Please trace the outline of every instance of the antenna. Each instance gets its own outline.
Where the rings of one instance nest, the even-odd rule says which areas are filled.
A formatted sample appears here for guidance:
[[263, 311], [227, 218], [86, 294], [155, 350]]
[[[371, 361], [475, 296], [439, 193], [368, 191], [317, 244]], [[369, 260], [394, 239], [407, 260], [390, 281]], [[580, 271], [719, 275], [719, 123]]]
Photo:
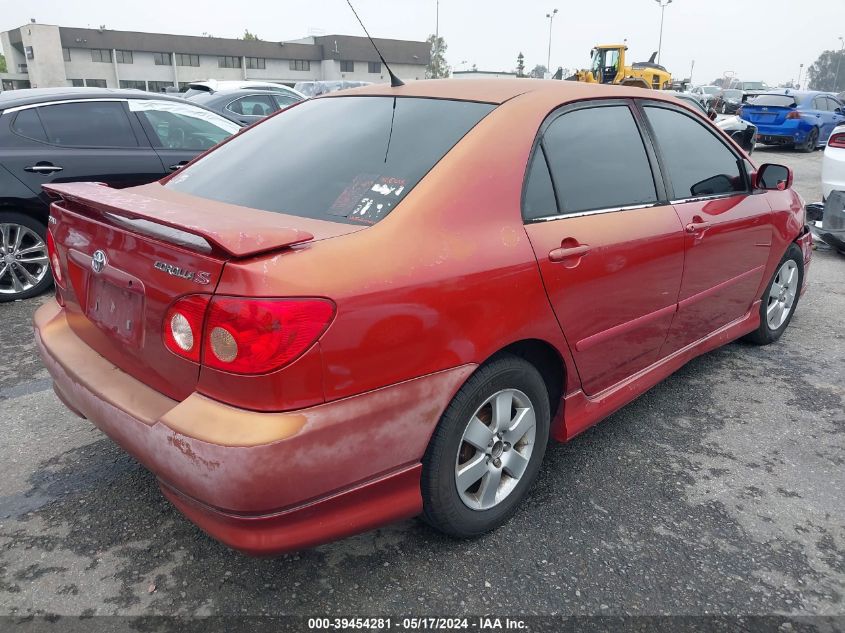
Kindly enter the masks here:
[[375, 42], [367, 30], [352, 4], [350, 0], [346, 0], [352, 10], [355, 16], [377, 53], [381, 61], [387, 70], [391, 79], [391, 87], [397, 87], [405, 85], [403, 81], [396, 76], [390, 68], [377, 46]]

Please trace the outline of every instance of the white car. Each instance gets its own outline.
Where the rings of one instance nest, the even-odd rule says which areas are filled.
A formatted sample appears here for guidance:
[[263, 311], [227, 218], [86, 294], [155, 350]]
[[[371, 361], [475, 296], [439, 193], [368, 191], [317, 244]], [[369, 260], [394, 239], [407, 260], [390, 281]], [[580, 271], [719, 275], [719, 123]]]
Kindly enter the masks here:
[[822, 167], [822, 191], [823, 199], [827, 199], [831, 192], [835, 190], [845, 191], [845, 125], [840, 125], [834, 129], [829, 138], [824, 153]]
[[187, 99], [199, 94], [206, 94], [224, 90], [250, 89], [286, 93], [296, 96], [300, 100], [307, 98], [304, 94], [290, 87], [277, 83], [261, 81], [247, 80], [212, 80], [191, 82], [186, 90], [181, 96]]

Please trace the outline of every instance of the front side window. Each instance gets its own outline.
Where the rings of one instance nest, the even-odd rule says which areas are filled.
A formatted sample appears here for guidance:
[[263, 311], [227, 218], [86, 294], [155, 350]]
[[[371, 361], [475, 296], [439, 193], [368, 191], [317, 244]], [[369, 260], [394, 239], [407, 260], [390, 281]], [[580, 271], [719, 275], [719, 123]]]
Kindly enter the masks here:
[[274, 93], [272, 96], [276, 103], [279, 108], [283, 108], [287, 107], [302, 100], [298, 97], [292, 94]]
[[76, 147], [137, 147], [138, 144], [122, 102], [85, 101], [85, 102], [68, 103], [39, 107], [39, 114], [47, 135], [48, 142], [56, 145]]
[[657, 202], [657, 195], [652, 172], [642, 139], [633, 116], [627, 104], [579, 109], [564, 114], [552, 122], [543, 134], [543, 143], [558, 196], [561, 213], [567, 214], [593, 210], [642, 205]]
[[153, 53], [154, 60], [154, 64], [157, 65], [168, 65], [168, 66], [172, 64], [171, 53]]
[[373, 224], [388, 214], [444, 155], [474, 126], [496, 106], [490, 104], [410, 97], [338, 97], [310, 100], [269, 119], [253, 130], [248, 130], [215, 149], [168, 181], [166, 187], [203, 198], [269, 211], [346, 223]]
[[133, 55], [132, 51], [122, 50], [115, 51], [117, 63], [132, 64], [133, 62]]
[[644, 109], [663, 157], [663, 162], [671, 180], [675, 198], [679, 199], [726, 194], [745, 191], [746, 187], [738, 158], [703, 124], [689, 116], [670, 109], [647, 105]]
[[373, 74], [377, 74], [381, 73], [381, 62], [368, 62], [368, 72]]
[[155, 146], [170, 149], [201, 151], [207, 149], [229, 137], [240, 129], [237, 125], [214, 113], [187, 104], [174, 101], [144, 100], [129, 100], [129, 109], [149, 124], [148, 128], [153, 132]]
[[274, 104], [268, 95], [249, 95], [238, 99], [229, 104], [226, 109], [238, 115], [266, 116], [272, 113], [275, 109]]

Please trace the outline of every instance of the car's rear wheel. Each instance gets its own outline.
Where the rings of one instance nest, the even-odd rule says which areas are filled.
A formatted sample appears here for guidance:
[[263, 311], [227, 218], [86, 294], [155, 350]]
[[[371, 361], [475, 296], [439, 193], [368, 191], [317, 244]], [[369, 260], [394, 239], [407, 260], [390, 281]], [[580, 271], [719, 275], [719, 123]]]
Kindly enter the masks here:
[[818, 129], [814, 127], [809, 133], [807, 138], [805, 142], [801, 147], [801, 151], [809, 153], [815, 151], [816, 147], [818, 143], [819, 134]]
[[0, 302], [7, 302], [31, 297], [40, 294], [49, 288], [52, 283], [46, 244], [46, 227], [35, 219], [19, 213], [1, 213], [0, 218]]
[[454, 536], [467, 537], [480, 535], [501, 525], [513, 514], [535, 479], [548, 441], [550, 418], [549, 398], [544, 380], [536, 368], [525, 360], [511, 355], [502, 355], [483, 366], [465, 383], [444, 412], [423, 459], [422, 490], [424, 519], [438, 530]]
[[760, 324], [757, 330], [747, 336], [746, 340], [759, 345], [766, 345], [779, 339], [789, 324], [799, 300], [803, 281], [803, 256], [799, 247], [792, 243], [779, 264], [773, 277], [763, 294], [760, 307]]

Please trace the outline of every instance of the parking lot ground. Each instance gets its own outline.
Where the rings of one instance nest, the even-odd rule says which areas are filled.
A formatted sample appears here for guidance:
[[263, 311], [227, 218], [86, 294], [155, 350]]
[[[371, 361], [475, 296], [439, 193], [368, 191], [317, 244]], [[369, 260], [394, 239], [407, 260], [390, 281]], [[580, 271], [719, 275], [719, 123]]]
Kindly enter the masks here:
[[[0, 615], [175, 614], [179, 615], [354, 614], [742, 614], [845, 615], [845, 331], [845, 257], [818, 251], [810, 272], [811, 285], [782, 341], [764, 348], [736, 342], [699, 358], [625, 408], [570, 443], [549, 449], [538, 482], [523, 507], [506, 526], [473, 541], [451, 541], [414, 519], [304, 552], [271, 559], [249, 559], [212, 541], [183, 518], [161, 497], [153, 477], [88, 423], [72, 415], [56, 400], [31, 338], [30, 317], [44, 298], [0, 307], [4, 332], [0, 384]], [[757, 162], [784, 162], [796, 169], [796, 186], [808, 201], [817, 199], [821, 152], [756, 151]]]

